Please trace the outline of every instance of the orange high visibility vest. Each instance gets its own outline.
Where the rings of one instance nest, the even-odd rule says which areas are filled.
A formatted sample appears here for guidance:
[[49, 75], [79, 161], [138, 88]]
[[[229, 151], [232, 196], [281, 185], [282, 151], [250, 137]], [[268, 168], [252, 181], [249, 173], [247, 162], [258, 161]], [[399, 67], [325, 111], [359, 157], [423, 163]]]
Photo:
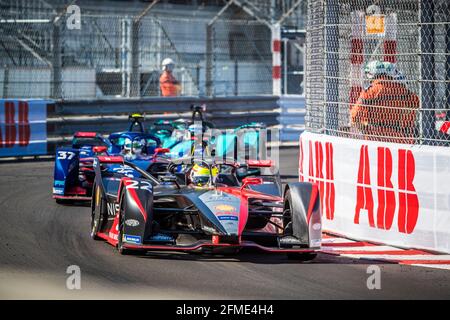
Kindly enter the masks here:
[[[356, 127], [366, 134], [368, 140], [377, 140], [389, 142], [406, 143], [414, 143], [413, 138], [415, 134], [416, 114], [420, 104], [418, 96], [414, 93], [406, 88], [404, 84], [394, 81], [389, 77], [382, 77], [373, 81], [369, 88], [362, 91], [356, 103], [351, 106], [351, 119], [352, 125]], [[381, 136], [385, 138], [378, 138]]]
[[162, 75], [160, 77], [160, 88], [162, 95], [163, 96], [167, 97], [168, 96], [177, 96], [179, 92], [180, 88], [180, 87], [179, 83], [171, 73], [167, 71], [163, 71]]

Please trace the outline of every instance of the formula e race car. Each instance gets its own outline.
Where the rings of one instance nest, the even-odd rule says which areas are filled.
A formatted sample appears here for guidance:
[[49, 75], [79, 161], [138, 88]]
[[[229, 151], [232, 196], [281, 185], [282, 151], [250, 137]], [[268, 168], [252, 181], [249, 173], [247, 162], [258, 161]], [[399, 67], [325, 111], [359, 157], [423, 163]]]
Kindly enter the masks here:
[[[92, 165], [94, 155], [121, 155], [126, 159], [134, 163], [145, 170], [150, 170], [154, 174], [164, 171], [166, 159], [164, 155], [170, 149], [159, 148], [160, 144], [160, 140], [153, 135], [146, 132], [142, 122], [143, 118], [140, 114], [134, 114], [129, 117], [131, 123], [128, 131], [113, 133], [106, 140], [101, 134], [94, 132], [78, 132], [74, 134], [71, 147], [63, 147], [56, 150], [53, 191], [53, 197], [59, 203], [70, 200], [91, 200], [92, 186], [94, 179], [94, 171]], [[140, 128], [137, 132], [132, 130], [136, 127]]]
[[[147, 251], [195, 251], [215, 253], [235, 253], [244, 248], [253, 248], [274, 253], [286, 253], [290, 259], [311, 260], [321, 245], [321, 210], [317, 185], [306, 182], [287, 184], [281, 197], [258, 191], [258, 186], [271, 183], [262, 177], [248, 177], [239, 182], [234, 175], [238, 163], [224, 161], [198, 160], [191, 158], [179, 159], [169, 164], [168, 173], [157, 179], [134, 164], [119, 157], [97, 156], [94, 160], [95, 180], [91, 208], [91, 237], [96, 240], [102, 239], [115, 246], [121, 254], [138, 254]], [[202, 176], [194, 175], [200, 167], [210, 173]], [[183, 173], [172, 170], [180, 165], [184, 167]], [[187, 183], [180, 183], [179, 175], [184, 175], [183, 179]]]
[[92, 185], [94, 178], [94, 172], [92, 166], [92, 156], [99, 154], [106, 154], [111, 145], [110, 142], [99, 134], [94, 132], [76, 132], [73, 137], [72, 143], [72, 147], [63, 147], [56, 150], [53, 187], [53, 198], [59, 203], [68, 199], [75, 200], [90, 200]]

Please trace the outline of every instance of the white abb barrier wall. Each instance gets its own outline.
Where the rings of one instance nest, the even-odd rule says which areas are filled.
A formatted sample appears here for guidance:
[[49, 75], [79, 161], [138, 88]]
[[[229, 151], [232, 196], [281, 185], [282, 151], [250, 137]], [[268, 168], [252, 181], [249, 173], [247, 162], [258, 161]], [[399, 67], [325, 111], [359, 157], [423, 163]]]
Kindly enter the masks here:
[[299, 180], [316, 182], [319, 186], [322, 204], [324, 229], [354, 238], [383, 243], [409, 248], [419, 248], [450, 253], [450, 147], [415, 146], [350, 139], [305, 132], [300, 136]]

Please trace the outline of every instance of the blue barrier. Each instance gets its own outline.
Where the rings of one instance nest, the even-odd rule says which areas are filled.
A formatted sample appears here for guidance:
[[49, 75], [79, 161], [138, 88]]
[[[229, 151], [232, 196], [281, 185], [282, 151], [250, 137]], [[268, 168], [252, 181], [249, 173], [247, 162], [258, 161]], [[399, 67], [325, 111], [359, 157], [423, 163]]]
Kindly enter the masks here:
[[15, 99], [0, 99], [0, 157], [28, 156], [31, 155], [43, 155], [47, 154], [47, 105], [55, 103], [51, 100]]

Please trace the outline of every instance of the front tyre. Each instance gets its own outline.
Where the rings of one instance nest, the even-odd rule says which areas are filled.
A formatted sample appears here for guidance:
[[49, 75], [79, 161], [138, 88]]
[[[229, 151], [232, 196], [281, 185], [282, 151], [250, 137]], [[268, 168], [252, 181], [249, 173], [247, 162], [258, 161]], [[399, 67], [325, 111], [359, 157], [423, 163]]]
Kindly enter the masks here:
[[100, 239], [97, 235], [97, 234], [99, 230], [101, 220], [101, 207], [102, 203], [101, 196], [100, 194], [97, 194], [101, 191], [94, 184], [93, 189], [93, 193], [91, 203], [91, 226], [90, 237], [94, 240], [100, 240]]

